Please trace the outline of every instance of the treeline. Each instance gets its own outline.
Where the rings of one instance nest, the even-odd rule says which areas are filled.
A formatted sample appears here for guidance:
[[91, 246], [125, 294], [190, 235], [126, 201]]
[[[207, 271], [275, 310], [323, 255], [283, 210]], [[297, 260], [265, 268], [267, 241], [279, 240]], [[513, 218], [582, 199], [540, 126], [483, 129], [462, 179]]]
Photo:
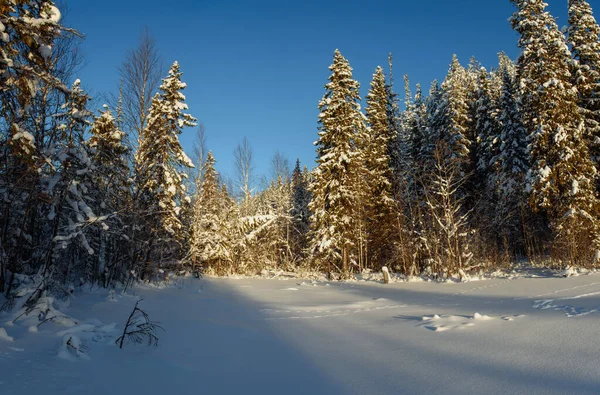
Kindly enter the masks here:
[[517, 9], [510, 22], [520, 36], [521, 55], [516, 63], [500, 53], [498, 66], [488, 71], [474, 60], [464, 68], [455, 56], [443, 83], [434, 82], [426, 96], [419, 85], [413, 90], [405, 76], [405, 99], [399, 99], [389, 57], [389, 73], [377, 67], [362, 111], [358, 85], [348, 61], [336, 50], [325, 95], [319, 103], [317, 165], [311, 172], [298, 162], [291, 173], [286, 158], [275, 155], [272, 174], [258, 191], [253, 182], [251, 149], [246, 139], [235, 150], [236, 182], [222, 179], [215, 169], [215, 158], [206, 148], [203, 129], [199, 129], [193, 160], [186, 156], [177, 137], [185, 127], [196, 126], [196, 120], [188, 114], [180, 68], [177, 61], [164, 73], [153, 39], [147, 33], [121, 66], [119, 94], [104, 98], [109, 104], [95, 114], [79, 80], [70, 85], [79, 61], [73, 48], [80, 34], [61, 25], [60, 12], [52, 1], [0, 3], [0, 156], [0, 291], [8, 297], [31, 275], [41, 279], [44, 288], [59, 291], [72, 282], [108, 285], [159, 278], [164, 271], [193, 269], [225, 275], [236, 273], [254, 274], [269, 269], [324, 271], [346, 277], [358, 271], [386, 266], [405, 275], [426, 274], [443, 278], [507, 266], [520, 259], [556, 266], [591, 266], [599, 263], [598, 217], [598, 170], [600, 159], [600, 31], [587, 1], [569, 0], [569, 30], [563, 35], [541, 0], [513, 0]]
[[[238, 249], [220, 248], [220, 253], [201, 255], [202, 264], [220, 273], [242, 272], [300, 262], [301, 266], [347, 276], [354, 272], [388, 266], [405, 275], [427, 274], [440, 278], [461, 277], [470, 271], [491, 270], [523, 260], [556, 267], [571, 265], [589, 267], [599, 264], [598, 194], [600, 87], [600, 29], [586, 0], [569, 0], [569, 27], [564, 35], [541, 0], [513, 0], [517, 10], [509, 21], [520, 36], [521, 55], [515, 63], [501, 52], [498, 65], [488, 71], [474, 59], [464, 68], [455, 55], [443, 83], [433, 82], [426, 97], [418, 84], [414, 96], [406, 76], [404, 107], [395, 89], [390, 55], [388, 76], [381, 67], [376, 69], [362, 112], [358, 82], [353, 79], [351, 66], [338, 50], [335, 54], [325, 94], [319, 104], [319, 138], [317, 142], [317, 167], [302, 178], [296, 176], [288, 195], [294, 203], [267, 227], [269, 216], [249, 235], [259, 243]], [[279, 245], [279, 262], [263, 251], [267, 245]], [[259, 196], [245, 198], [238, 207], [246, 207]], [[269, 237], [266, 229], [277, 229]], [[196, 240], [204, 244], [205, 236]]]

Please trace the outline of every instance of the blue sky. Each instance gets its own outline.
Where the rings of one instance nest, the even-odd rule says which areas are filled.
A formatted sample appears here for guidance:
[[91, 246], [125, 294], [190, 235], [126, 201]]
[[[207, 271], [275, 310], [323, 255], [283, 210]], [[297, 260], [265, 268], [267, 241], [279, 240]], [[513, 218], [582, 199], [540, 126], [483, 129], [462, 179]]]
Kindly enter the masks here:
[[[518, 55], [517, 36], [510, 27], [508, 20], [514, 9], [509, 0], [430, 0], [408, 1], [387, 0], [353, 1], [285, 1], [263, 0], [248, 1], [164, 0], [104, 0], [100, 2], [69, 0], [68, 25], [78, 29], [87, 37], [82, 47], [88, 62], [78, 76], [94, 96], [118, 87], [117, 68], [130, 48], [135, 46], [144, 27], [148, 26], [155, 37], [167, 65], [179, 60], [188, 87], [185, 92], [191, 113], [205, 124], [208, 143], [216, 158], [218, 170], [226, 175], [232, 173], [232, 151], [245, 135], [254, 149], [257, 176], [268, 172], [271, 157], [277, 149], [294, 162], [297, 157], [312, 168], [315, 156], [313, 144], [317, 136], [317, 105], [324, 92], [334, 49], [339, 48], [354, 69], [354, 77], [360, 81], [362, 97], [366, 95], [373, 72], [378, 65], [386, 65], [388, 52], [394, 53], [394, 70], [398, 91], [403, 91], [402, 74], [408, 74], [412, 84], [420, 82], [427, 91], [432, 80], [444, 78], [453, 53], [458, 55], [461, 62], [466, 65], [473, 54], [486, 68], [496, 65], [497, 53], [503, 50], [514, 58]], [[559, 27], [566, 24], [567, 0], [548, 0], [550, 13], [559, 18]], [[192, 130], [188, 130], [181, 136], [185, 149], [190, 152]], [[600, 0], [590, 0], [591, 7], [600, 10]]]

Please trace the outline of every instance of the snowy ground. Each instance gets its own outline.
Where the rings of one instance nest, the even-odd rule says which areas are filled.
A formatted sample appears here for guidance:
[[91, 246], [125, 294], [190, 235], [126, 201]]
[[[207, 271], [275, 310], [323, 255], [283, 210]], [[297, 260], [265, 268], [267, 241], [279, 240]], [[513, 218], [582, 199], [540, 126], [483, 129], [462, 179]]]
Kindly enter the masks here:
[[[331, 394], [472, 393], [501, 394], [509, 393], [550, 394], [600, 393], [600, 273], [566, 278], [507, 278], [457, 284], [417, 283], [380, 284], [372, 282], [332, 283], [291, 280], [232, 279], [185, 279], [180, 287], [135, 289], [136, 296], [117, 294], [116, 301], [109, 301], [106, 291], [78, 292], [65, 312], [88, 326], [71, 328], [85, 340], [85, 357], [65, 356], [62, 341], [65, 328], [48, 322], [32, 333], [26, 319], [7, 326], [14, 313], [0, 315], [0, 350], [0, 394], [196, 394]], [[164, 326], [158, 349], [133, 345], [121, 351], [112, 343], [138, 297], [145, 299], [139, 305]]]

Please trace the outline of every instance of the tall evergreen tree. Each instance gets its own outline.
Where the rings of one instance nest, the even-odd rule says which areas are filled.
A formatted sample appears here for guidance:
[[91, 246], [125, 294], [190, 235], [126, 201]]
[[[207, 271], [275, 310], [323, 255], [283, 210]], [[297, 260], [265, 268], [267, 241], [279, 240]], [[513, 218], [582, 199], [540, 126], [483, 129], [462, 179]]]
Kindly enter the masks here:
[[214, 166], [216, 162], [212, 153], [209, 151], [204, 165], [202, 186], [199, 190], [201, 194], [195, 199], [194, 210], [194, 217], [191, 240], [191, 258], [194, 266], [199, 265], [205, 268], [213, 270], [224, 275], [231, 259], [231, 247], [227, 223], [223, 206], [223, 197], [218, 175]]
[[293, 204], [292, 213], [294, 220], [294, 227], [295, 251], [297, 256], [302, 256], [306, 245], [307, 237], [310, 225], [310, 214], [309, 205], [311, 198], [309, 190], [309, 181], [305, 176], [301, 168], [299, 159], [297, 159], [295, 167], [292, 173], [292, 184]]
[[[58, 119], [38, 110], [37, 103], [57, 114], [56, 108], [63, 103], [70, 90], [57, 76], [53, 54], [53, 48], [57, 40], [68, 35], [69, 30], [60, 25], [61, 13], [52, 0], [41, 0], [33, 2], [0, 1], [0, 89], [0, 197], [0, 247], [7, 259], [0, 259], [0, 292], [4, 291], [5, 275], [9, 270], [12, 274], [6, 291], [9, 295], [16, 274], [38, 270], [41, 262], [45, 260], [48, 240], [45, 215], [53, 197], [41, 194], [42, 184], [46, 171], [52, 171], [53, 164], [50, 158], [49, 145], [56, 143]], [[48, 96], [56, 100], [50, 103]]]
[[497, 179], [499, 147], [500, 145], [500, 126], [498, 122], [498, 111], [492, 97], [491, 80], [489, 75], [486, 69], [482, 67], [479, 72], [478, 81], [478, 90], [476, 98], [476, 106], [475, 119], [477, 135], [476, 137], [477, 155], [478, 162], [476, 163], [477, 181], [481, 183], [480, 187], [495, 189]]
[[349, 273], [352, 256], [355, 252], [356, 244], [353, 236], [356, 224], [357, 195], [355, 185], [357, 169], [357, 153], [354, 147], [356, 136], [365, 132], [364, 116], [360, 109], [359, 83], [352, 78], [352, 69], [346, 60], [337, 49], [330, 69], [332, 73], [326, 86], [326, 92], [319, 104], [319, 137], [316, 143], [318, 158], [313, 181], [310, 187], [313, 196], [309, 207], [313, 213], [312, 248], [315, 252], [318, 260], [327, 264], [329, 273], [333, 264], [345, 275]]
[[440, 131], [444, 118], [443, 112], [445, 108], [442, 104], [442, 90], [437, 80], [434, 80], [431, 84], [428, 96], [425, 102], [425, 113], [423, 134], [418, 144], [418, 150], [415, 154], [416, 163], [423, 172], [426, 173], [433, 168], [435, 162], [434, 158], [435, 154], [436, 146], [441, 137]]
[[571, 55], [565, 40], [554, 19], [545, 9], [547, 4], [540, 0], [512, 0], [518, 8], [511, 19], [512, 26], [521, 36], [519, 43], [522, 53], [518, 61], [518, 79], [522, 97], [523, 123], [529, 135], [531, 163], [528, 179], [528, 187], [534, 208], [543, 210], [549, 217], [551, 228], [555, 236], [557, 251], [561, 251], [562, 258], [574, 261], [585, 256], [589, 257], [589, 247], [598, 248], [598, 202], [595, 195], [596, 169], [591, 161], [584, 133], [584, 123], [578, 106], [577, 93], [572, 84], [570, 69]]
[[[395, 130], [390, 128], [387, 111], [389, 106], [386, 85], [386, 79], [382, 68], [378, 67], [373, 77], [369, 92], [366, 98], [367, 103], [366, 112], [368, 128], [359, 146], [365, 180], [365, 187], [363, 191], [365, 210], [367, 217], [367, 239], [370, 243], [370, 250], [367, 255], [369, 259], [379, 265], [385, 265], [391, 258], [395, 220], [394, 216], [395, 208], [395, 203], [392, 197], [392, 186], [393, 174], [389, 152], [387, 148], [396, 137]], [[407, 157], [410, 151], [406, 149]]]
[[[105, 286], [114, 280], [125, 282], [126, 278], [120, 277], [125, 273], [124, 266], [125, 260], [119, 258], [129, 253], [128, 244], [129, 234], [123, 230], [131, 223], [130, 216], [133, 208], [131, 200], [128, 158], [129, 150], [124, 141], [125, 134], [118, 128], [117, 123], [110, 110], [106, 107], [95, 120], [90, 130], [90, 137], [87, 143], [89, 148], [93, 167], [94, 199], [94, 209], [108, 214], [105, 221], [106, 230], [97, 233], [95, 242], [98, 250], [95, 272], [100, 276]], [[108, 256], [114, 258], [112, 261], [107, 261]]]
[[600, 28], [593, 15], [591, 7], [586, 0], [569, 0], [569, 17], [568, 38], [571, 48], [572, 55], [575, 61], [573, 65], [573, 76], [572, 81], [578, 92], [578, 101], [585, 123], [585, 135], [590, 144], [592, 156], [597, 170], [600, 169], [600, 43], [599, 39]]
[[386, 85], [387, 99], [387, 122], [393, 138], [389, 140], [387, 149], [390, 158], [393, 175], [392, 180], [392, 191], [394, 195], [399, 194], [401, 181], [404, 173], [406, 164], [404, 162], [402, 153], [403, 145], [401, 137], [401, 118], [399, 100], [399, 96], [394, 87], [393, 60], [391, 52], [388, 57], [389, 77]]
[[501, 58], [501, 63], [498, 72], [502, 78], [502, 88], [499, 103], [499, 122], [502, 131], [500, 137], [501, 142], [499, 155], [500, 171], [499, 179], [501, 193], [508, 206], [513, 206], [521, 200], [524, 192], [525, 177], [529, 167], [529, 157], [527, 135], [522, 123], [522, 116], [519, 106], [519, 98], [518, 85], [512, 61], [506, 58]]
[[191, 202], [185, 191], [184, 179], [187, 175], [183, 168], [194, 166], [183, 150], [178, 137], [186, 126], [196, 126], [196, 120], [190, 115], [184, 112], [188, 108], [182, 91], [187, 85], [181, 81], [181, 74], [179, 65], [176, 61], [170, 69], [160, 88], [160, 92], [153, 98], [146, 127], [141, 135], [139, 148], [136, 154], [136, 176], [141, 199], [140, 205], [143, 210], [144, 223], [147, 240], [146, 253], [144, 260], [144, 275], [148, 277], [159, 262], [178, 258], [182, 252], [174, 246], [181, 244], [185, 237], [185, 230], [182, 226], [180, 216], [181, 206]]
[[447, 149], [448, 160], [461, 162], [466, 165], [469, 161], [471, 142], [469, 138], [471, 120], [469, 110], [468, 99], [469, 77], [467, 72], [460, 64], [456, 55], [454, 55], [446, 78], [442, 85], [442, 99], [436, 115], [442, 118], [438, 120], [438, 124], [440, 136]]
[[[51, 220], [53, 250], [46, 263], [46, 269], [67, 261], [80, 250], [89, 255], [94, 255], [95, 251], [90, 244], [88, 238], [93, 228], [101, 225], [104, 218], [97, 215], [92, 208], [92, 192], [95, 188], [93, 184], [93, 167], [88, 150], [84, 142], [84, 135], [91, 122], [92, 114], [87, 108], [87, 104], [90, 98], [80, 87], [80, 81], [76, 80], [72, 85], [71, 92], [67, 101], [62, 107], [63, 111], [58, 117], [61, 122], [59, 126], [60, 136], [53, 148], [51, 159], [54, 164], [54, 170], [43, 183], [43, 189], [45, 194], [52, 197], [52, 204], [48, 216]], [[72, 280], [70, 270], [63, 267], [55, 271], [62, 281]]]

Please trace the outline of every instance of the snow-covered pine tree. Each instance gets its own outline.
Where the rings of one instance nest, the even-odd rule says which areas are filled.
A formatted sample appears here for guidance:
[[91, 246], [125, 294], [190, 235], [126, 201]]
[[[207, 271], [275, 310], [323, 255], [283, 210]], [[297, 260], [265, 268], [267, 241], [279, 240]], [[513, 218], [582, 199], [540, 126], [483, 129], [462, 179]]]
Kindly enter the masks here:
[[528, 175], [528, 187], [532, 206], [547, 213], [555, 240], [553, 247], [559, 257], [573, 264], [584, 264], [591, 261], [593, 253], [598, 247], [598, 201], [595, 195], [596, 169], [590, 158], [586, 140], [584, 136], [584, 123], [578, 105], [577, 90], [573, 87], [570, 69], [571, 55], [564, 36], [560, 31], [554, 19], [545, 9], [547, 5], [541, 0], [511, 0], [518, 7], [511, 19], [512, 26], [520, 35], [519, 47], [523, 50], [517, 64], [518, 70], [517, 76], [522, 96], [523, 124], [528, 133], [531, 168]]
[[[415, 103], [412, 97], [409, 76], [405, 74], [404, 78], [405, 94], [405, 107], [401, 117], [401, 125], [399, 129], [398, 140], [399, 144], [401, 172], [399, 174], [401, 178], [405, 179], [404, 187], [407, 191], [413, 189], [415, 175], [414, 173], [415, 167], [413, 161], [413, 153], [416, 148], [412, 146], [415, 141], [415, 136], [419, 134], [418, 127], [418, 122]], [[404, 199], [408, 198], [405, 195]]]
[[427, 106], [426, 99], [423, 95], [422, 89], [420, 84], [416, 84], [415, 88], [414, 105], [413, 103], [415, 118], [415, 122], [414, 124], [415, 128], [412, 136], [411, 149], [412, 147], [411, 160], [416, 168], [421, 161], [422, 153], [427, 150], [423, 148], [431, 142], [427, 141], [430, 140], [427, 133]]
[[307, 244], [307, 238], [310, 226], [310, 214], [309, 205], [311, 198], [308, 181], [301, 168], [299, 159], [297, 159], [295, 167], [292, 173], [292, 180], [291, 178], [293, 199], [292, 203], [293, 229], [293, 237], [295, 241], [293, 248], [294, 254], [298, 257], [302, 257]]
[[89, 255], [96, 254], [87, 237], [99, 226], [104, 227], [105, 216], [100, 217], [92, 210], [94, 186], [92, 173], [93, 167], [84, 138], [84, 134], [91, 124], [92, 113], [86, 108], [90, 97], [80, 88], [80, 81], [76, 80], [73, 84], [67, 101], [62, 107], [62, 112], [58, 117], [61, 123], [58, 127], [60, 134], [52, 149], [51, 161], [54, 169], [42, 183], [44, 193], [52, 198], [52, 204], [48, 217], [52, 223], [52, 253], [48, 255], [45, 271], [60, 263], [64, 266], [54, 271], [54, 278], [64, 282], [70, 280], [73, 262], [86, 265], [78, 271], [80, 276], [87, 276], [89, 260], [84, 258], [78, 259], [80, 250]]
[[181, 256], [181, 247], [186, 237], [187, 230], [182, 227], [180, 215], [182, 205], [189, 204], [190, 200], [186, 193], [184, 179], [187, 175], [183, 167], [193, 167], [193, 163], [184, 152], [178, 137], [182, 132], [184, 127], [196, 126], [196, 119], [184, 112], [189, 107], [184, 103], [185, 97], [181, 91], [187, 86], [181, 80], [180, 65], [176, 61], [171, 67], [167, 76], [160, 87], [160, 92], [153, 98], [146, 127], [141, 134], [139, 148], [135, 156], [136, 168], [136, 182], [140, 192], [139, 203], [145, 235], [145, 256], [143, 260], [143, 277], [148, 278], [159, 265], [166, 262], [175, 263]]
[[200, 195], [196, 197], [194, 205], [194, 220], [192, 224], [192, 231], [190, 247], [190, 253], [193, 269], [200, 267], [223, 275], [230, 271], [231, 255], [231, 242], [224, 210], [223, 209], [223, 197], [218, 175], [214, 167], [216, 162], [213, 154], [209, 150], [203, 170], [203, 179]]
[[471, 194], [478, 197], [475, 207], [474, 215], [470, 225], [479, 230], [478, 236], [487, 251], [488, 255], [496, 253], [503, 243], [503, 217], [498, 207], [499, 195], [499, 177], [500, 165], [499, 158], [501, 141], [500, 136], [502, 132], [498, 118], [498, 102], [493, 99], [494, 93], [492, 89], [493, 77], [485, 68], [481, 66], [478, 78], [474, 117], [476, 134], [472, 159], [477, 161], [474, 175], [471, 179]]
[[477, 136], [475, 141], [478, 162], [476, 164], [476, 174], [477, 181], [482, 189], [495, 190], [497, 183], [498, 163], [497, 159], [499, 154], [501, 129], [498, 120], [498, 111], [492, 97], [491, 80], [490, 76], [486, 69], [482, 67], [479, 72], [478, 81], [478, 89], [476, 97], [476, 106], [475, 119]]
[[[52, 0], [32, 2], [0, 1], [0, 118], [0, 155], [3, 159], [0, 174], [0, 227], [3, 231], [0, 237], [0, 248], [7, 258], [0, 260], [0, 292], [4, 291], [5, 274], [12, 273], [8, 283], [7, 296], [10, 292], [15, 274], [37, 270], [45, 259], [44, 254], [48, 246], [48, 236], [43, 234], [46, 221], [43, 214], [50, 199], [40, 195], [40, 183], [44, 167], [49, 166], [45, 156], [45, 144], [53, 139], [48, 137], [56, 131], [46, 129], [47, 118], [35, 110], [34, 101], [41, 102], [47, 97], [40, 92], [42, 86], [63, 102], [68, 89], [55, 75], [53, 58], [53, 47], [57, 39], [67, 36], [67, 30], [60, 23], [61, 13]], [[48, 108], [55, 109], [47, 101], [42, 104]], [[55, 118], [51, 122], [56, 126]]]
[[357, 190], [356, 191], [357, 155], [354, 144], [357, 135], [363, 133], [365, 128], [365, 120], [360, 108], [359, 83], [352, 78], [352, 67], [337, 49], [332, 64], [329, 68], [332, 73], [326, 86], [326, 92], [319, 104], [319, 137], [316, 143], [318, 159], [310, 189], [313, 194], [309, 207], [312, 213], [312, 236], [311, 245], [317, 262], [325, 265], [329, 273], [336, 267], [344, 276], [349, 274], [351, 267], [351, 259], [355, 253], [356, 245], [353, 235], [356, 228]]
[[269, 226], [265, 228], [259, 238], [259, 250], [264, 250], [260, 255], [262, 260], [268, 262], [272, 268], [281, 269], [293, 270], [297, 262], [291, 247], [293, 243], [292, 233], [294, 224], [294, 219], [292, 215], [293, 205], [292, 184], [284, 179], [282, 175], [278, 175], [276, 179], [272, 180], [268, 188], [261, 193], [258, 197], [260, 210], [259, 214], [274, 218]]
[[131, 261], [122, 258], [129, 254], [131, 250], [128, 242], [130, 238], [130, 216], [133, 211], [130, 190], [130, 184], [128, 160], [129, 149], [124, 142], [125, 134], [118, 128], [116, 120], [106, 105], [103, 110], [95, 120], [90, 130], [90, 137], [87, 143], [90, 152], [93, 169], [92, 174], [95, 195], [93, 205], [94, 211], [108, 213], [105, 223], [107, 228], [95, 234], [95, 242], [98, 251], [94, 273], [100, 278], [105, 287], [114, 280], [124, 283], [128, 275], [128, 271], [126, 265]]
[[569, 16], [568, 39], [573, 57], [575, 61], [572, 66], [572, 81], [578, 92], [578, 101], [585, 123], [585, 136], [589, 142], [591, 154], [597, 170], [600, 170], [600, 43], [599, 39], [600, 27], [594, 18], [590, 4], [584, 0], [569, 0]]
[[68, 91], [67, 87], [52, 74], [50, 61], [54, 42], [66, 29], [60, 25], [61, 13], [52, 0], [41, 0], [32, 2], [19, 1], [1, 2], [0, 7], [0, 23], [2, 27], [0, 34], [0, 92], [7, 92], [13, 90], [20, 91], [21, 107], [34, 97], [36, 93], [36, 87], [34, 82], [42, 80], [53, 84], [64, 92]]
[[[392, 181], [394, 177], [391, 159], [387, 148], [396, 137], [395, 130], [391, 128], [388, 119], [388, 94], [386, 86], [386, 78], [382, 68], [378, 67], [374, 74], [366, 100], [367, 104], [366, 113], [368, 127], [363, 138], [358, 140], [358, 149], [360, 154], [365, 187], [362, 191], [362, 202], [365, 208], [367, 241], [368, 241], [366, 257], [368, 262], [377, 269], [390, 264], [393, 257], [393, 238], [397, 233], [396, 227], [395, 202], [392, 196]], [[408, 147], [406, 151], [407, 161], [410, 156], [410, 151]]]
[[387, 98], [387, 117], [389, 128], [393, 137], [388, 144], [388, 153], [393, 174], [392, 180], [392, 194], [398, 195], [401, 189], [403, 167], [402, 160], [400, 135], [401, 123], [401, 115], [399, 101], [399, 96], [394, 87], [393, 60], [391, 52], [388, 57], [388, 62], [389, 72], [388, 81], [386, 86]]
[[468, 99], [469, 77], [467, 71], [460, 64], [456, 55], [454, 55], [447, 75], [442, 85], [442, 93], [440, 106], [437, 111], [437, 125], [440, 137], [445, 143], [447, 147], [448, 160], [461, 162], [465, 168], [468, 168], [471, 143], [469, 137], [471, 122], [469, 110]]
[[500, 166], [498, 177], [499, 189], [498, 211], [497, 215], [503, 219], [503, 227], [513, 248], [517, 248], [517, 244], [522, 243], [522, 215], [524, 211], [525, 199], [524, 187], [526, 182], [525, 178], [529, 168], [528, 135], [523, 126], [521, 112], [519, 106], [519, 95], [514, 64], [509, 58], [501, 54], [499, 67], [496, 73], [502, 78], [502, 87], [498, 105], [499, 115], [498, 120], [501, 130], [498, 162]]
[[422, 173], [426, 173], [433, 168], [435, 162], [434, 158], [435, 154], [436, 146], [441, 137], [440, 132], [443, 120], [443, 111], [445, 107], [442, 104], [442, 90], [437, 80], [434, 80], [431, 84], [428, 95], [425, 101], [425, 109], [423, 119], [423, 133], [418, 142], [413, 142], [415, 149], [414, 159], [416, 164]]

